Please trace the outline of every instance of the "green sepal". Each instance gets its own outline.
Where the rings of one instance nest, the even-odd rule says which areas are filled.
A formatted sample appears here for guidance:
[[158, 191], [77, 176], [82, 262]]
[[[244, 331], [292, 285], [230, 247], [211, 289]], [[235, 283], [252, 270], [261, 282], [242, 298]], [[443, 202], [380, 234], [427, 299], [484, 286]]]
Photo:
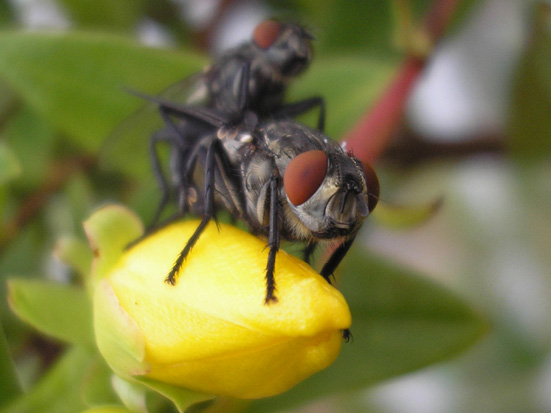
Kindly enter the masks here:
[[116, 295], [108, 281], [104, 279], [95, 286], [94, 297], [94, 327], [97, 345], [102, 355], [109, 365], [119, 376], [130, 379], [134, 376], [146, 374], [150, 370], [150, 366], [145, 360], [145, 342], [142, 331], [136, 323], [124, 310], [121, 306]]
[[125, 406], [131, 411], [137, 413], [147, 413], [146, 396], [146, 388], [135, 381], [126, 380], [117, 375], [113, 375], [111, 381], [113, 387], [118, 396]]
[[134, 213], [125, 207], [114, 205], [110, 205], [95, 212], [83, 225], [93, 251], [94, 259], [92, 265], [92, 278], [95, 283], [100, 281], [108, 272], [123, 254], [127, 246], [143, 234], [143, 225], [139, 217]]
[[136, 377], [136, 380], [150, 389], [162, 395], [168, 399], [175, 405], [179, 412], [184, 412], [186, 409], [194, 404], [214, 399], [216, 395], [211, 395], [194, 391], [149, 379], [144, 377]]

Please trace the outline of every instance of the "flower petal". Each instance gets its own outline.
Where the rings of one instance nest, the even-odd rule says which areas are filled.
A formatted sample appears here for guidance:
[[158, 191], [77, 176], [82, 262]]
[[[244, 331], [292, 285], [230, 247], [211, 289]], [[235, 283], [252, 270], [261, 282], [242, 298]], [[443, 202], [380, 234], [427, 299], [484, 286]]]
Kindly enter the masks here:
[[[348, 307], [342, 295], [323, 278], [302, 261], [282, 251], [277, 254], [275, 274], [277, 302], [266, 305], [264, 301], [266, 293], [265, 271], [268, 252], [264, 241], [229, 225], [209, 225], [183, 264], [175, 286], [163, 282], [177, 256], [197, 227], [198, 220], [173, 224], [154, 233], [124, 253], [96, 287], [96, 330], [99, 340], [109, 341], [109, 347], [115, 348], [116, 360], [108, 361], [116, 371], [151, 379], [204, 392], [242, 398], [259, 398], [281, 393], [312, 374], [330, 365], [338, 355], [342, 343], [341, 330], [349, 328], [351, 319]], [[123, 335], [127, 330], [130, 336], [125, 339], [112, 333], [115, 328]], [[105, 324], [109, 325], [107, 339], [101, 334]], [[115, 321], [108, 319], [113, 311]], [[130, 344], [131, 350], [122, 349]]]

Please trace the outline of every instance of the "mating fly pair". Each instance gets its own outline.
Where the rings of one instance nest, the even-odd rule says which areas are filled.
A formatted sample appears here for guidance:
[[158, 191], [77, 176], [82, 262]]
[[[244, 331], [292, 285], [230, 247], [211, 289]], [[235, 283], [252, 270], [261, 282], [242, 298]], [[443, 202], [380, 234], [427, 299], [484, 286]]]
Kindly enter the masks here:
[[[312, 57], [311, 34], [295, 24], [266, 21], [256, 28], [252, 41], [225, 54], [199, 76], [202, 104], [193, 98], [183, 105], [164, 98], [142, 96], [158, 105], [166, 127], [151, 138], [154, 171], [164, 194], [157, 217], [167, 202], [170, 190], [177, 197], [179, 216], [191, 211], [203, 218], [177, 258], [165, 281], [173, 284], [187, 256], [218, 209], [226, 209], [235, 218], [243, 220], [253, 233], [267, 238], [269, 251], [266, 273], [266, 290], [265, 303], [276, 302], [274, 273], [276, 256], [281, 239], [306, 243], [305, 254], [306, 262], [318, 243], [336, 243], [337, 247], [321, 270], [321, 275], [329, 282], [332, 274], [349, 249], [362, 223], [377, 203], [379, 192], [378, 180], [373, 170], [345, 151], [334, 141], [323, 134], [325, 111], [323, 99], [316, 97], [285, 105], [283, 100], [288, 81], [306, 68]], [[163, 174], [155, 149], [158, 142], [168, 142], [172, 150], [171, 167], [172, 183], [168, 183]], [[290, 118], [319, 106], [320, 114], [317, 131]]]

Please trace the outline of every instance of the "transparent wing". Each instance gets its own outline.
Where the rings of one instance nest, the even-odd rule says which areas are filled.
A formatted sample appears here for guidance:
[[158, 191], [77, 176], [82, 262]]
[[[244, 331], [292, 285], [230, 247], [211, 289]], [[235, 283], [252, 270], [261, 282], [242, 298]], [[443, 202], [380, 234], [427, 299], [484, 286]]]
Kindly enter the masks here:
[[[131, 114], [107, 137], [99, 153], [99, 167], [106, 171], [112, 171], [123, 172], [139, 179], [144, 179], [152, 177], [149, 148], [151, 137], [159, 131], [165, 128], [156, 103], [152, 102], [145, 102], [140, 108]], [[207, 95], [206, 85], [202, 73], [197, 73], [166, 88], [158, 96], [173, 102], [197, 105], [206, 101]]]

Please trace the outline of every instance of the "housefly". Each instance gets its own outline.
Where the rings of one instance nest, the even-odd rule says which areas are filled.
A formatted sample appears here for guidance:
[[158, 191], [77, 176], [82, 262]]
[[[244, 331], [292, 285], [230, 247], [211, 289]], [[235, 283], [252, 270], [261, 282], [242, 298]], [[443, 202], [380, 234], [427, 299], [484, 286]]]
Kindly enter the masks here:
[[[254, 112], [261, 118], [270, 117], [296, 116], [318, 105], [321, 112], [318, 123], [318, 128], [323, 130], [324, 116], [324, 102], [319, 96], [290, 104], [284, 104], [285, 92], [290, 81], [308, 68], [313, 56], [312, 41], [314, 37], [308, 30], [294, 23], [265, 20], [254, 29], [252, 40], [226, 52], [202, 72], [203, 90], [188, 100], [185, 104], [193, 104], [197, 103], [224, 113], [238, 113], [244, 109]], [[250, 67], [246, 81], [248, 86], [241, 89], [239, 76], [246, 64]], [[248, 95], [245, 100], [241, 95], [244, 89]], [[242, 108], [241, 103], [246, 101], [247, 108]]]
[[[194, 124], [200, 125], [210, 131], [189, 140], [187, 134], [180, 135], [180, 146], [189, 146], [174, 172], [179, 176], [179, 192], [184, 203], [180, 212], [190, 211], [203, 217], [201, 222], [178, 256], [166, 279], [167, 283], [174, 284], [181, 266], [203, 231], [219, 209], [228, 210], [232, 216], [245, 222], [253, 233], [268, 239], [269, 254], [266, 269], [266, 304], [276, 301], [274, 276], [275, 258], [280, 245], [280, 239], [306, 242], [305, 257], [306, 262], [317, 244], [335, 243], [336, 248], [321, 270], [321, 274], [329, 283], [332, 274], [351, 246], [362, 223], [377, 204], [379, 192], [378, 180], [374, 171], [320, 131], [312, 129], [289, 118], [260, 118], [253, 112], [241, 109], [240, 123], [234, 123], [234, 117], [211, 108], [182, 106], [159, 98], [142, 96], [158, 104], [164, 114]], [[242, 85], [247, 85], [246, 69], [239, 77]]]
[[[315, 108], [319, 108], [318, 129], [323, 130], [325, 121], [325, 105], [323, 99], [317, 96], [291, 103], [284, 103], [284, 96], [289, 82], [304, 71], [310, 64], [313, 54], [312, 42], [313, 36], [306, 28], [294, 23], [268, 20], [259, 24], [253, 32], [252, 39], [224, 53], [202, 71], [170, 87], [161, 94], [162, 99], [188, 106], [208, 108], [225, 115], [225, 124], [240, 124], [245, 115], [253, 113], [258, 119], [294, 117]], [[153, 221], [157, 223], [171, 197], [175, 197], [179, 209], [185, 208], [185, 201], [179, 197], [184, 191], [174, 189], [184, 185], [180, 171], [190, 149], [194, 147], [198, 138], [208, 133], [211, 128], [202, 123], [182, 118], [175, 119], [165, 111], [163, 105], [154, 104], [152, 108], [159, 109], [164, 123], [164, 127], [156, 127], [151, 132], [149, 151], [155, 177], [162, 192], [161, 200]], [[147, 122], [148, 116], [138, 113], [126, 122], [114, 134], [120, 136], [108, 143], [104, 163], [120, 166], [119, 154], [136, 153], [136, 136], [141, 136], [149, 128], [143, 124]], [[167, 178], [159, 154], [159, 145], [168, 145], [171, 149], [170, 171], [171, 179]], [[134, 172], [134, 165], [128, 167]]]

